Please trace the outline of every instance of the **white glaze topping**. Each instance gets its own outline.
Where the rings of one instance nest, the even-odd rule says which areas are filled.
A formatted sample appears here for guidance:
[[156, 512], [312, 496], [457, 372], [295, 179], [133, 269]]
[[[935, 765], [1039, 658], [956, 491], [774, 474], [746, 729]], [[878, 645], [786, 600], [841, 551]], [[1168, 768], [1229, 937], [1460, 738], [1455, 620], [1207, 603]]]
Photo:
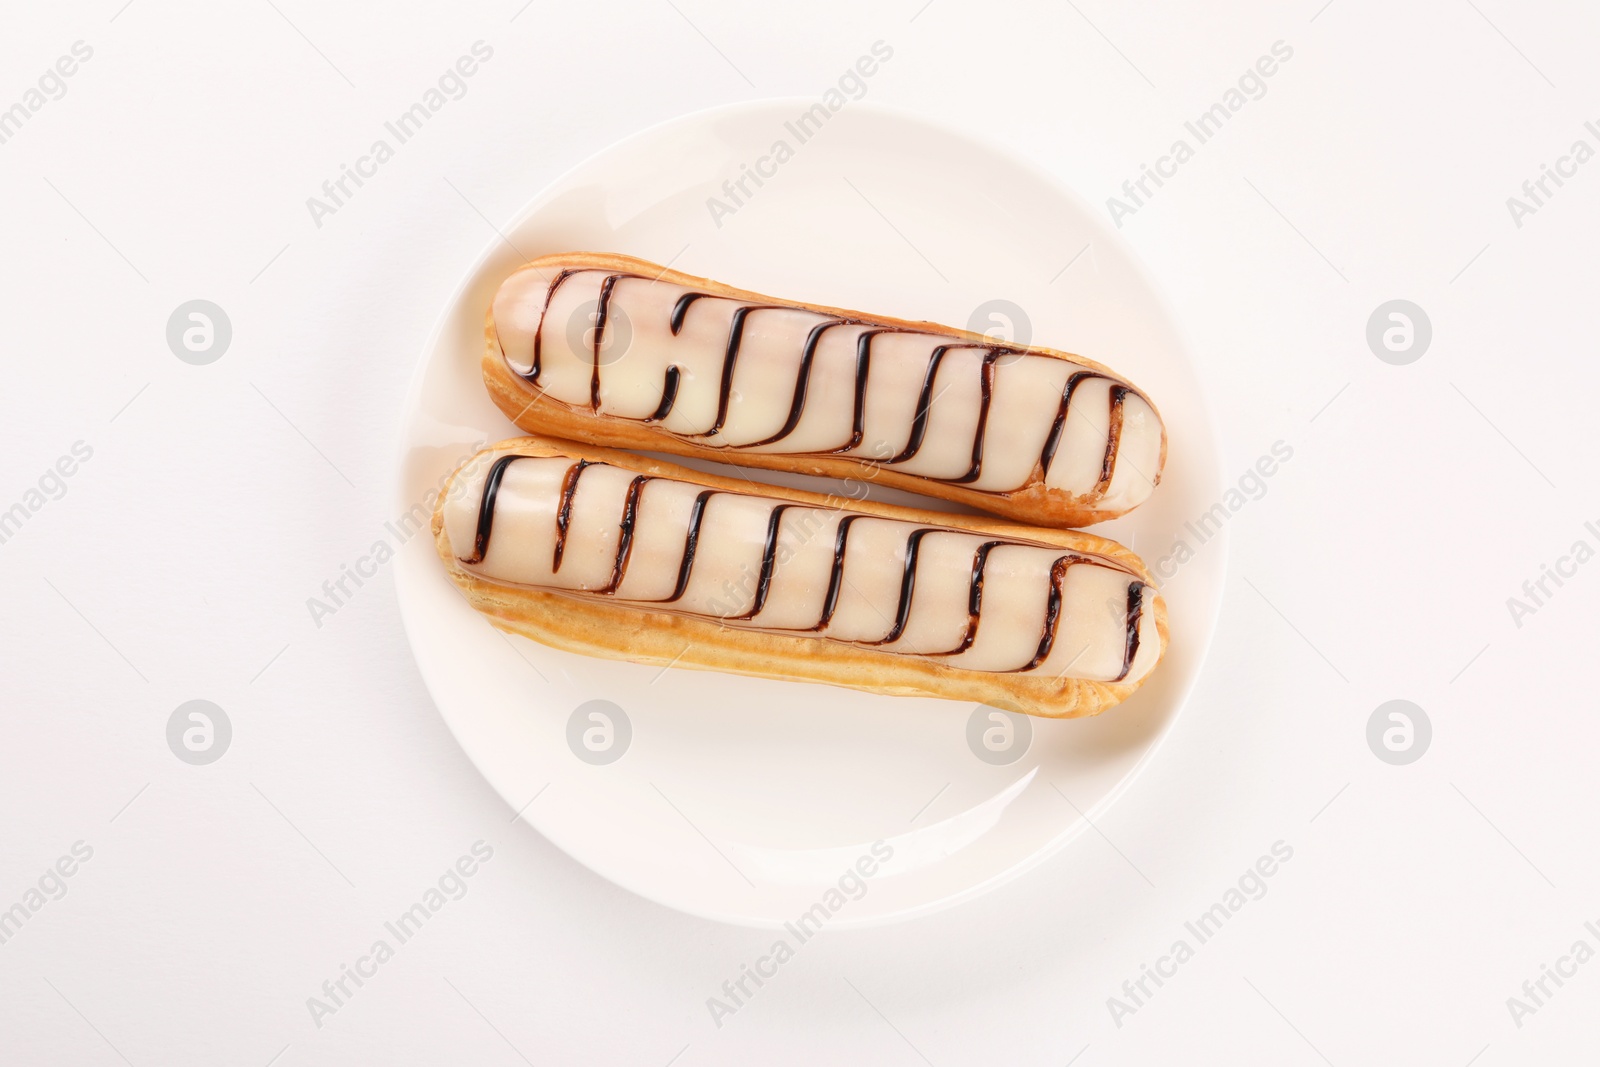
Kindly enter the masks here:
[[1038, 481], [1095, 507], [1121, 512], [1147, 499], [1159, 479], [1164, 428], [1150, 403], [1124, 381], [1064, 359], [963, 340], [937, 328], [896, 328], [779, 303], [752, 304], [633, 274], [597, 269], [560, 270], [548, 276], [529, 267], [511, 276], [498, 291], [492, 310], [507, 367], [554, 400], [603, 416], [650, 423], [667, 433], [711, 448], [799, 455], [833, 454], [881, 463], [892, 470], [989, 492], [1013, 492]]
[[731, 627], [816, 636], [984, 672], [1029, 672], [1076, 679], [1137, 682], [1153, 667], [1161, 652], [1149, 588], [1134, 573], [1110, 558], [1032, 542], [723, 490], [569, 458], [504, 455], [466, 471], [444, 507], [445, 529], [452, 551], [469, 573], [494, 581], [718, 620]]

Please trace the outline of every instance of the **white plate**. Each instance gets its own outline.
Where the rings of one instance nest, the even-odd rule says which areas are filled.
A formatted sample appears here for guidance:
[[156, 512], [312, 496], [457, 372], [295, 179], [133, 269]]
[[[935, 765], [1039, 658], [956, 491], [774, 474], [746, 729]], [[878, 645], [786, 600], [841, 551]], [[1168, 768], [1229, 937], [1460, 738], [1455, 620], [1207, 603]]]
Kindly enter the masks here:
[[[995, 888], [1062, 848], [1127, 786], [1169, 727], [1193, 684], [1214, 627], [1226, 555], [1219, 535], [1162, 587], [1170, 608], [1171, 647], [1157, 673], [1130, 702], [1098, 718], [1076, 721], [1033, 720], [1030, 748], [1009, 766], [982, 762], [967, 745], [973, 705], [585, 658], [501, 635], [470, 609], [444, 576], [429, 536], [409, 540], [395, 566], [400, 608], [422, 674], [450, 730], [490, 783], [522, 818], [593, 871], [654, 901], [708, 918], [777, 927], [821, 903], [829, 927], [864, 926], [931, 912]], [[852, 103], [803, 145], [785, 125], [809, 104], [782, 100], [710, 110], [646, 130], [582, 163], [523, 210], [467, 275], [423, 353], [404, 415], [399, 515], [410, 509], [479, 443], [517, 434], [487, 397], [479, 377], [484, 312], [498, 283], [527, 257], [564, 250], [620, 251], [772, 295], [965, 326], [979, 306], [999, 298], [1024, 308], [1034, 342], [1097, 358], [1129, 376], [1153, 397], [1169, 425], [1169, 461], [1157, 495], [1130, 518], [1096, 528], [1157, 561], [1222, 494], [1212, 429], [1184, 343], [1148, 279], [1100, 214], [1017, 160], [923, 121]], [[604, 766], [581, 761], [567, 742], [569, 717], [591, 699], [622, 708], [633, 732], [623, 756]], [[893, 854], [864, 885], [846, 877], [847, 895], [827, 892], [880, 839]], [[775, 173], [736, 206], [722, 187], [748, 166]], [[797, 150], [781, 165], [760, 162], [781, 138]], [[715, 220], [706, 200], [715, 195], [737, 211]]]

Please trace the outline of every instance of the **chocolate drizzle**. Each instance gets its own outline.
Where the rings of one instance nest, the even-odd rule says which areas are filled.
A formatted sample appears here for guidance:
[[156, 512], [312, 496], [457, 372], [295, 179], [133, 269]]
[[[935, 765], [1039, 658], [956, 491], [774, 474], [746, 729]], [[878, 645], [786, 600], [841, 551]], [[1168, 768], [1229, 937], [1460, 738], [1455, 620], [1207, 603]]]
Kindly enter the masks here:
[[871, 645], [892, 644], [902, 636], [907, 625], [914, 592], [917, 562], [921, 541], [930, 533], [939, 532], [937, 528], [925, 527], [916, 529], [908, 537], [905, 555], [905, 560], [898, 600], [895, 620], [888, 634], [881, 640], [863, 643]]
[[939, 368], [947, 351], [955, 345], [940, 345], [933, 350], [919, 395], [918, 404], [915, 412], [905, 449], [885, 462], [892, 464], [903, 462], [915, 456], [920, 449], [924, 439], [933, 396], [932, 392]]
[[966, 474], [959, 478], [950, 480], [957, 484], [966, 484], [977, 480], [981, 470], [988, 419], [992, 404], [995, 372], [995, 363], [1006, 350], [990, 349], [984, 355], [980, 369], [980, 407], [972, 451], [970, 468]]
[[613, 291], [617, 282], [624, 275], [612, 274], [603, 279], [596, 306], [593, 343], [590, 400], [591, 410], [598, 412], [600, 405], [600, 384], [601, 348], [609, 311], [609, 306]]
[[689, 308], [694, 302], [707, 294], [692, 291], [682, 294], [675, 303], [669, 318], [669, 324], [670, 332], [675, 336], [680, 332], [685, 316]]
[[980, 617], [985, 566], [991, 550], [1009, 543], [999, 539], [982, 543], [975, 552], [968, 597], [968, 621], [962, 640], [955, 649], [929, 654], [936, 656], [946, 656], [957, 655], [970, 649], [976, 638]]
[[674, 404], [680, 383], [681, 371], [677, 365], [669, 365], [666, 369], [664, 376], [662, 399], [656, 411], [644, 421], [649, 422], [657, 422], [666, 418], [671, 411]]
[[1049, 590], [1041, 638], [1033, 658], [1016, 672], [1025, 672], [1035, 669], [1048, 658], [1055, 640], [1062, 598], [1062, 584], [1068, 569], [1075, 563], [1092, 562], [1082, 556], [1064, 556], [1057, 559], [1052, 566], [1050, 574]]
[[580, 460], [568, 470], [563, 479], [556, 518], [557, 534], [553, 552], [552, 573], [558, 573], [562, 565], [571, 512], [578, 481], [584, 469], [592, 465], [588, 461]]
[[836, 529], [834, 555], [830, 573], [830, 578], [819, 620], [811, 629], [816, 632], [824, 630], [830, 623], [836, 609], [843, 573], [849, 527], [862, 516], [854, 514], [842, 516]]
[[844, 446], [833, 451], [837, 453], [848, 452], [859, 446], [864, 435], [865, 405], [866, 390], [870, 372], [871, 339], [881, 333], [898, 332], [886, 327], [864, 331], [858, 336], [851, 437]]
[[727, 417], [731, 399], [733, 378], [747, 318], [754, 311], [776, 309], [777, 305], [746, 305], [738, 308], [732, 318], [721, 370], [719, 396], [716, 417], [709, 431], [694, 435], [700, 437], [711, 437], [720, 433]]
[[1062, 436], [1075, 390], [1082, 381], [1097, 378], [1113, 383], [1109, 391], [1109, 419], [1106, 435], [1107, 441], [1099, 477], [1089, 495], [1097, 497], [1103, 495], [1109, 487], [1114, 473], [1116, 456], [1120, 441], [1125, 399], [1131, 389], [1108, 375], [1091, 371], [1078, 371], [1070, 375], [1064, 388], [1057, 414], [1053, 422], [1040, 458], [1041, 479], [1047, 477]]
[[1140, 628], [1143, 606], [1143, 594], [1147, 584], [1137, 581], [1129, 584], [1127, 595], [1126, 634], [1123, 664], [1119, 673], [1114, 681], [1121, 682], [1128, 676], [1138, 651], [1140, 640]]
[[630, 555], [640, 495], [649, 477], [640, 475], [633, 478], [626, 493], [622, 519], [619, 524], [619, 542], [610, 580], [606, 586], [593, 591], [600, 594], [614, 594], [622, 582]]
[[749, 611], [735, 618], [746, 620], [752, 619], [761, 612], [767, 599], [776, 558], [776, 552], [782, 515], [786, 510], [795, 505], [779, 504], [773, 508], [769, 518], [753, 605]]
[[576, 269], [569, 268], [560, 270], [550, 284], [546, 292], [538, 323], [534, 333], [532, 360], [529, 372], [522, 376], [530, 383], [537, 383], [541, 370], [541, 354], [543, 327], [552, 299], [563, 282], [574, 273], [579, 273]]
[[476, 526], [473, 555], [461, 562], [473, 564], [481, 563], [485, 558], [489, 543], [498, 491], [506, 469], [514, 462], [523, 457], [516, 455], [507, 455], [499, 458], [494, 462], [486, 476]]
[[697, 495], [691, 509], [684, 550], [672, 595], [662, 602], [671, 603], [681, 599], [687, 588], [696, 553], [699, 534], [708, 500], [715, 494], [715, 490], [704, 490]]
[[[1024, 665], [1001, 673], [1023, 673], [1036, 669], [1048, 659], [1056, 641], [1066, 574], [1072, 565], [1089, 564], [1110, 568], [1132, 576], [1132, 571], [1110, 559], [1070, 553], [1057, 557], [1051, 565], [1043, 624], [1033, 657]], [[849, 642], [868, 647], [892, 644], [904, 637], [914, 602], [920, 546], [926, 535], [938, 532], [971, 534], [961, 530], [936, 526], [918, 526], [908, 532], [895, 617], [886, 636], [878, 640]], [[653, 476], [635, 475], [625, 493], [617, 548], [609, 582], [601, 588], [574, 592], [613, 596], [625, 579], [644, 489]], [[993, 549], [1006, 546], [1041, 547], [1027, 542], [996, 539], [982, 542], [975, 551], [967, 599], [968, 620], [962, 641], [952, 650], [922, 654], [932, 657], [954, 656], [968, 651], [974, 644], [982, 616], [985, 567]], [[487, 552], [499, 489], [506, 469], [516, 460], [530, 457], [515, 454], [500, 456], [487, 472], [478, 511], [473, 556], [459, 561], [466, 564], [481, 564]], [[769, 513], [753, 605], [749, 611], [729, 620], [753, 621], [766, 606], [775, 570], [783, 514], [797, 504], [780, 502]], [[818, 622], [808, 630], [820, 634], [828, 628], [837, 608], [844, 575], [850, 529], [864, 514], [842, 514], [836, 528], [829, 580]], [[708, 503], [720, 490], [707, 489], [697, 493], [689, 514], [683, 550], [672, 595], [662, 600], [644, 602], [667, 604], [681, 600], [687, 589], [696, 557], [699, 537]], [[563, 475], [558, 503], [552, 573], [560, 570], [579, 477], [587, 467], [602, 465], [578, 459]], [[1123, 662], [1114, 682], [1125, 681], [1138, 654], [1146, 583], [1136, 579], [1128, 584]]]
[[[804, 343], [787, 417], [776, 433], [754, 442], [730, 447], [749, 448], [772, 445], [794, 433], [804, 413], [818, 345], [827, 330], [840, 325], [868, 326], [856, 340], [855, 379], [850, 435], [845, 444], [816, 454], [842, 455], [858, 448], [864, 439], [867, 389], [870, 375], [872, 338], [883, 332], [908, 332], [903, 327], [879, 326], [869, 321], [832, 317], [811, 327]], [[932, 351], [905, 448], [883, 463], [892, 466], [916, 457], [925, 442], [935, 395], [933, 389], [945, 353], [952, 348], [985, 348], [980, 370], [980, 406], [968, 470], [958, 477], [926, 478], [966, 486], [981, 478], [987, 429], [992, 407], [998, 358], [1018, 351], [973, 343], [938, 344]], [[1070, 373], [1040, 455], [1038, 481], [1046, 480], [1062, 440], [1073, 396], [1079, 383], [1098, 377], [1111, 382], [1106, 445], [1097, 482], [1084, 498], [1100, 498], [1109, 490], [1121, 437], [1124, 403], [1132, 388], [1106, 373], [1081, 369]], [[814, 309], [788, 304], [742, 304], [734, 310], [721, 366], [716, 415], [709, 431], [683, 435], [706, 439], [722, 433], [729, 416], [735, 371], [748, 315], [757, 310], [786, 309], [815, 313]], [[589, 395], [589, 410], [599, 415], [601, 386], [600, 351], [609, 317], [609, 303], [618, 280], [645, 276], [627, 272], [604, 271], [595, 316]], [[542, 337], [545, 319], [558, 288], [574, 273], [601, 272], [604, 268], [567, 268], [558, 272], [547, 290], [534, 337], [532, 367], [522, 378], [536, 384], [542, 370]], [[660, 405], [642, 422], [661, 423], [672, 411], [682, 383], [683, 370], [674, 363], [665, 369]], [[679, 335], [691, 306], [710, 293], [688, 290], [675, 299], [667, 321], [672, 336]]]
[[1101, 474], [1092, 492], [1096, 496], [1102, 495], [1108, 490], [1115, 471], [1115, 463], [1118, 452], [1123, 424], [1126, 397], [1130, 391], [1125, 385], [1115, 384], [1109, 389], [1109, 400], [1110, 410], [1108, 422], [1106, 451], [1103, 456]]
[[811, 371], [818, 344], [824, 332], [835, 326], [850, 324], [850, 320], [834, 319], [815, 325], [809, 332], [803, 348], [789, 411], [784, 424], [777, 433], [745, 447], [756, 447], [774, 443], [788, 436], [797, 427], [803, 412], [807, 396]]

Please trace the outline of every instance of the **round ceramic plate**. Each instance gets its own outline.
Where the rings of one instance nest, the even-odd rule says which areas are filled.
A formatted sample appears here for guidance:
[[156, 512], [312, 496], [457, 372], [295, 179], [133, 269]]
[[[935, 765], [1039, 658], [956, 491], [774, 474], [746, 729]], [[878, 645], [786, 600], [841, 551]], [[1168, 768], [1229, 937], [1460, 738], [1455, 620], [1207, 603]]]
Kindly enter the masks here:
[[598, 874], [669, 907], [729, 922], [776, 927], [809, 914], [811, 925], [862, 926], [926, 913], [978, 895], [1033, 867], [1069, 842], [1126, 788], [1173, 721], [1196, 677], [1215, 622], [1226, 557], [1220, 535], [1201, 547], [1182, 527], [1222, 496], [1212, 430], [1183, 340], [1150, 282], [1100, 214], [1026, 165], [950, 131], [891, 112], [850, 104], [813, 129], [795, 125], [809, 103], [780, 100], [707, 111], [650, 129], [598, 154], [546, 189], [503, 230], [451, 297], [417, 370], [404, 416], [399, 514], [422, 502], [475, 448], [519, 433], [490, 402], [479, 377], [485, 311], [499, 282], [529, 257], [574, 249], [626, 253], [761, 293], [914, 320], [926, 319], [1083, 354], [1124, 372], [1154, 399], [1169, 426], [1169, 461], [1155, 497], [1130, 517], [1095, 528], [1158, 562], [1185, 539], [1201, 550], [1161, 584], [1170, 609], [1171, 646], [1158, 671], [1130, 701], [1096, 718], [1074, 721], [989, 719], [989, 709], [946, 700], [876, 696], [839, 688], [586, 658], [499, 633], [469, 607], [446, 578], [429, 536], [412, 537], [396, 562], [399, 604], [420, 670], [448, 726], [480, 771], [522, 819]]

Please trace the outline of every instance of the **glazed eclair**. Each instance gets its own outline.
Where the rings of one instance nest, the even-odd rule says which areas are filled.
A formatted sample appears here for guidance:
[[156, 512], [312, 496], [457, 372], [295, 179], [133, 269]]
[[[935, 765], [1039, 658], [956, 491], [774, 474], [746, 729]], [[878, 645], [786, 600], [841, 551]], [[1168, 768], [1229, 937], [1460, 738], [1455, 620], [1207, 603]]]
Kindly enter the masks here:
[[1114, 542], [1079, 532], [1025, 527], [983, 518], [922, 511], [720, 477], [611, 449], [531, 437], [495, 445], [461, 466], [441, 496], [433, 520], [436, 544], [447, 571], [471, 604], [501, 628], [559, 648], [639, 662], [835, 684], [877, 693], [947, 697], [1055, 718], [1095, 714], [1129, 696], [1156, 666], [1167, 642], [1165, 607], [1139, 558]]
[[1080, 526], [1117, 517], [1147, 499], [1160, 479], [1166, 445], [1164, 424], [1149, 397], [1104, 366], [1055, 350], [1005, 345], [968, 331], [765, 297], [617, 254], [568, 253], [537, 258], [503, 282], [489, 309], [483, 376], [496, 405], [523, 430], [606, 446], [644, 449], [823, 476], [847, 477], [871, 468], [878, 483], [946, 499], [1038, 526]]

